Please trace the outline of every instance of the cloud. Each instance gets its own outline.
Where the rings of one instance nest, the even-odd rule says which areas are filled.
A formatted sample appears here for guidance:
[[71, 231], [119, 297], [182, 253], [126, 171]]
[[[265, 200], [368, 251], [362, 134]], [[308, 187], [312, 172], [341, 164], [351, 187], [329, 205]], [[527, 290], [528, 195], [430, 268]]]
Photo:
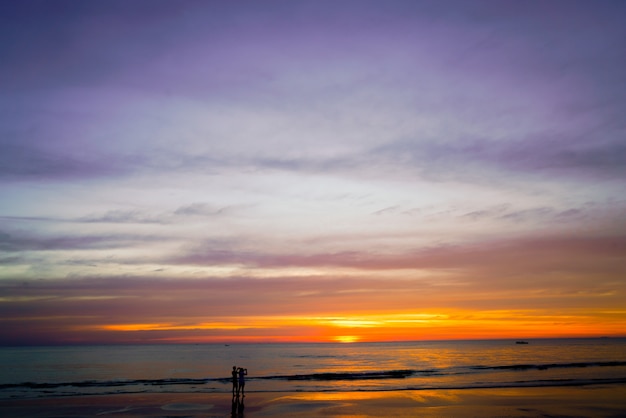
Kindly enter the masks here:
[[189, 205], [179, 207], [174, 211], [174, 215], [189, 216], [213, 216], [220, 215], [225, 212], [228, 208], [217, 208], [207, 203], [200, 202], [196, 202]]
[[110, 210], [101, 215], [95, 215], [83, 217], [78, 219], [79, 222], [92, 223], [131, 223], [162, 224], [167, 222], [162, 216], [155, 216], [151, 215], [139, 210]]
[[622, 178], [626, 173], [626, 144], [619, 140], [608, 141], [604, 138], [614, 136], [614, 132], [608, 131], [599, 131], [591, 138], [566, 137], [559, 140], [552, 140], [543, 136], [536, 139], [511, 144], [502, 148], [494, 160], [505, 166], [516, 168], [530, 173], [537, 172], [552, 175], [563, 175], [603, 180], [613, 180]]
[[[166, 259], [165, 263], [188, 265], [212, 266], [217, 265], [239, 265], [255, 268], [289, 269], [294, 267], [305, 268], [342, 268], [366, 271], [404, 270], [408, 272], [413, 270], [454, 272], [454, 276], [468, 280], [472, 277], [477, 277], [479, 281], [521, 277], [536, 277], [536, 281], [549, 281], [552, 274], [568, 274], [577, 280], [586, 280], [589, 274], [605, 274], [613, 280], [625, 271], [619, 260], [626, 252], [626, 237], [609, 235], [596, 237], [574, 236], [555, 236], [502, 239], [483, 242], [452, 245], [443, 245], [392, 254], [381, 254], [374, 252], [348, 251], [331, 253], [293, 254], [286, 253], [274, 254], [257, 251], [240, 251], [215, 247], [214, 245], [200, 247], [183, 255]], [[510, 286], [526, 286], [522, 283], [512, 282]]]
[[152, 237], [130, 234], [119, 234], [87, 235], [83, 234], [69, 235], [56, 235], [34, 234], [21, 231], [17, 231], [12, 233], [0, 232], [0, 251], [11, 253], [16, 252], [39, 251], [80, 250], [89, 249], [104, 249], [119, 248], [132, 243], [156, 239]]
[[0, 155], [0, 180], [30, 180], [45, 181], [85, 179], [101, 177], [108, 177], [128, 172], [128, 167], [114, 167], [108, 162], [97, 159], [78, 158], [58, 152], [48, 152], [36, 146], [9, 144], [1, 144], [3, 151]]
[[519, 173], [531, 177], [557, 176], [590, 180], [613, 180], [621, 178], [626, 174], [626, 145], [620, 141], [590, 141], [586, 138], [567, 137], [557, 140], [550, 138], [550, 133], [530, 138], [519, 139], [514, 137], [507, 140], [455, 138], [446, 141], [430, 140], [402, 140], [388, 143], [373, 149], [370, 153], [372, 161], [378, 159], [389, 164], [400, 164], [417, 171], [421, 176], [460, 181], [483, 180], [492, 176], [494, 172], [515, 174]]
[[171, 211], [165, 211], [158, 213], [152, 213], [148, 211], [132, 209], [128, 210], [124, 209], [116, 209], [107, 211], [101, 214], [94, 214], [73, 219], [72, 222], [85, 223], [100, 223], [123, 224], [155, 224], [166, 225], [181, 221], [181, 219], [193, 217], [213, 217], [223, 215], [234, 209], [231, 207], [215, 207], [207, 203], [200, 202], [196, 202], [188, 205], [181, 206]]

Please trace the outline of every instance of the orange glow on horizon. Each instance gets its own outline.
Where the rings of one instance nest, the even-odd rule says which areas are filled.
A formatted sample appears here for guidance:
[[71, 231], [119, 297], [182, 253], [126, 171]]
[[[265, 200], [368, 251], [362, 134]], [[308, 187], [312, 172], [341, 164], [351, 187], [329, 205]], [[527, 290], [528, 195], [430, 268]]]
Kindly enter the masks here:
[[[320, 316], [305, 317], [297, 316], [223, 317], [219, 321], [183, 322], [167, 322], [110, 324], [73, 329], [78, 332], [86, 330], [123, 333], [159, 332], [154, 341], [187, 343], [206, 342], [379, 342], [385, 341], [528, 338], [576, 337], [621, 336], [626, 328], [621, 312], [599, 312], [594, 314], [578, 312], [556, 315], [539, 311], [511, 310], [492, 311], [450, 311], [444, 312], [396, 313]], [[166, 334], [171, 331], [177, 332], [171, 335]]]

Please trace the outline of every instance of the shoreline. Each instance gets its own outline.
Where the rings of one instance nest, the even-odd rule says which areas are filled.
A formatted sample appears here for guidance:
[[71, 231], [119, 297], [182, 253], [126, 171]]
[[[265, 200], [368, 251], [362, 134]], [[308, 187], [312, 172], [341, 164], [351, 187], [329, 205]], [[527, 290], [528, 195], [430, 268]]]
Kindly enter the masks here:
[[445, 389], [427, 389], [394, 391], [358, 392], [248, 392], [243, 399], [243, 412], [239, 402], [233, 403], [231, 393], [148, 393], [89, 395], [26, 399], [0, 400], [0, 410], [5, 418], [101, 417], [124, 418], [153, 417], [228, 417], [233, 416], [252, 417], [270, 417], [297, 416], [301, 418], [332, 416], [341, 417], [378, 417], [383, 416], [406, 417], [540, 417], [551, 416], [610, 417], [626, 416], [626, 383], [591, 385], [499, 388]]

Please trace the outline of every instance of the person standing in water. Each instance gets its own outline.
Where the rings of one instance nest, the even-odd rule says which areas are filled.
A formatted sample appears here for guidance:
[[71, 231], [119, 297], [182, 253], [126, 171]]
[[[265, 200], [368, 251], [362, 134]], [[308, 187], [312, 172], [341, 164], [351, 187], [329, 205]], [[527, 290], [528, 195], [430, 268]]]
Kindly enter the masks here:
[[239, 375], [238, 386], [238, 391], [241, 391], [242, 396], [244, 396], [245, 380], [244, 376], [247, 375], [247, 369], [239, 367], [238, 371]]
[[239, 394], [238, 379], [238, 374], [237, 367], [233, 365], [232, 376], [232, 386], [233, 384], [232, 391], [233, 397]]

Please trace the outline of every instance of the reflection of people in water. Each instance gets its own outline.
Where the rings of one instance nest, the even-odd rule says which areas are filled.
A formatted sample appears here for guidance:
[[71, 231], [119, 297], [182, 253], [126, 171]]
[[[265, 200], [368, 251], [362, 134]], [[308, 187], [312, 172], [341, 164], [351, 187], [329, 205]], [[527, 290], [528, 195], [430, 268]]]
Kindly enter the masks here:
[[239, 368], [238, 370], [239, 374], [238, 388], [238, 392], [241, 391], [242, 396], [244, 396], [245, 380], [244, 376], [247, 375], [247, 369], [243, 368]]
[[238, 395], [239, 390], [238, 383], [238, 378], [237, 367], [235, 366], [233, 366], [232, 375], [232, 385], [233, 383], [232, 392], [233, 396]]
[[234, 395], [232, 399], [231, 412], [231, 417], [235, 417], [237, 416], [238, 406], [238, 397], [237, 399]]
[[244, 409], [244, 405], [243, 396], [242, 396], [239, 402], [238, 407], [238, 415], [239, 417], [243, 417]]
[[243, 417], [244, 410], [244, 406], [243, 397], [241, 398], [237, 397], [233, 397], [232, 401], [231, 410], [231, 417]]

